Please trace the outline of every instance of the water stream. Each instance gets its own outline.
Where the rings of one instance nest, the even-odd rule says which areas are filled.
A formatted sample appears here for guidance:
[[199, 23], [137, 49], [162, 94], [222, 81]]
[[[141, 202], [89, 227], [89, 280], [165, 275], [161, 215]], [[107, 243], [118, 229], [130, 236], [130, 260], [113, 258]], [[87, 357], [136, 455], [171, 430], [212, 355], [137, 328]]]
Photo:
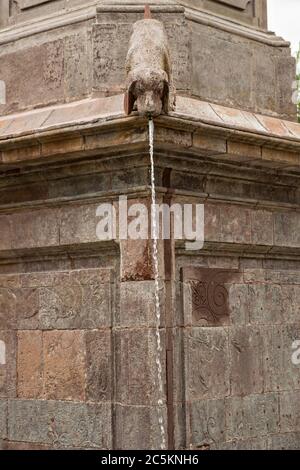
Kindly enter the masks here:
[[149, 142], [151, 166], [151, 224], [153, 243], [153, 248], [152, 252], [155, 282], [155, 305], [156, 327], [156, 349], [157, 347], [156, 355], [157, 379], [159, 392], [158, 407], [158, 419], [161, 436], [161, 449], [166, 449], [165, 423], [164, 422], [164, 398], [163, 375], [161, 357], [162, 351], [161, 332], [160, 328], [161, 324], [160, 287], [159, 278], [159, 267], [158, 246], [159, 230], [156, 209], [156, 193], [155, 176], [154, 153], [154, 123], [152, 119], [149, 119]]

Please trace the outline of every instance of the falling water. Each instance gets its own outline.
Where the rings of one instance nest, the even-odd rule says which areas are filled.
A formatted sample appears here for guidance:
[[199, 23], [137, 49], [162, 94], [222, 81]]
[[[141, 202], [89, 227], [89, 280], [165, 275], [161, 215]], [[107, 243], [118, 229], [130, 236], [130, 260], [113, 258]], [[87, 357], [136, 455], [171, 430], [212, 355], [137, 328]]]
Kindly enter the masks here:
[[164, 402], [163, 379], [161, 357], [162, 349], [160, 329], [161, 323], [161, 317], [159, 277], [158, 245], [158, 239], [159, 233], [157, 229], [159, 221], [157, 220], [156, 205], [155, 169], [154, 162], [154, 123], [152, 119], [149, 119], [149, 143], [150, 149], [151, 171], [151, 196], [152, 202], [151, 209], [151, 225], [153, 236], [153, 253], [152, 251], [155, 280], [155, 304], [156, 326], [156, 339], [157, 353], [156, 357], [157, 373], [158, 386], [159, 390], [158, 411], [158, 418], [162, 441], [161, 442], [161, 449], [166, 449], [166, 443], [164, 421], [164, 410], [163, 406]]

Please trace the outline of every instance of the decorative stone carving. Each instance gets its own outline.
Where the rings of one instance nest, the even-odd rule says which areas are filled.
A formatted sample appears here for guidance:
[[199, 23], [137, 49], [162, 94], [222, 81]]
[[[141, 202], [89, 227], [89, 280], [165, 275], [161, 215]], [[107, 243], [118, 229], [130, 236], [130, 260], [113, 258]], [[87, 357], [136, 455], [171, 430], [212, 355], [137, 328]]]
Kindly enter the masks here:
[[146, 7], [144, 20], [137, 21], [134, 25], [126, 61], [127, 87], [127, 91], [125, 95], [125, 113], [130, 115], [134, 108], [135, 102], [138, 111], [141, 115], [150, 116], [158, 116], [163, 112], [167, 113], [174, 108], [175, 95], [173, 85], [172, 68], [167, 36], [163, 24], [159, 21], [151, 19], [150, 8]]
[[191, 321], [194, 326], [220, 326], [229, 323], [230, 314], [229, 287], [234, 280], [235, 276], [240, 276], [237, 272], [233, 270], [215, 269], [191, 267], [183, 269], [183, 281], [189, 288], [188, 302], [191, 313]]
[[205, 280], [199, 281], [192, 281], [191, 285], [192, 293], [192, 302], [193, 314], [200, 320], [204, 320], [210, 323], [220, 323], [220, 319], [229, 315], [228, 308], [228, 291], [223, 283], [221, 277], [224, 271], [212, 270], [207, 270], [207, 276]]

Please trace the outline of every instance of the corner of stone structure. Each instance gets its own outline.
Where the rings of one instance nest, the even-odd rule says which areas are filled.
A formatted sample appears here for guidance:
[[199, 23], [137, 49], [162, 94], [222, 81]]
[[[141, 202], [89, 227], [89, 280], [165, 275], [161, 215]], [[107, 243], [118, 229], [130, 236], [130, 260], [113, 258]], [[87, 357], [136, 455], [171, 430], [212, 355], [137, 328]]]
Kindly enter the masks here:
[[[291, 96], [295, 70], [288, 43], [266, 31], [265, 0], [152, 0], [143, 20], [145, 2], [134, 0], [107, 0], [100, 2], [19, 0], [11, 5], [0, 0], [1, 79], [7, 91], [0, 106], [0, 447], [11, 450], [82, 449], [108, 450], [149, 449], [264, 449], [300, 448], [299, 433], [300, 402], [299, 325], [300, 274], [300, 130]], [[164, 229], [156, 241], [152, 211], [157, 202]], [[155, 117], [155, 132], [149, 155], [148, 117]]]

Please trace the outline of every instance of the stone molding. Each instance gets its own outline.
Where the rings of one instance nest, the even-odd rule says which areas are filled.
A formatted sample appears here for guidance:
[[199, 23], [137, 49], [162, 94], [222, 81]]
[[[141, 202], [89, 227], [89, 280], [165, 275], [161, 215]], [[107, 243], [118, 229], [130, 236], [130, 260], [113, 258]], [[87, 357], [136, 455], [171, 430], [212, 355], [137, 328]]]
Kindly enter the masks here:
[[[7, 116], [0, 118], [0, 150], [11, 149], [38, 144], [49, 141], [58, 141], [63, 139], [75, 141], [84, 135], [114, 131], [125, 127], [130, 128], [135, 132], [137, 126], [147, 128], [145, 121], [136, 115], [132, 117], [125, 117], [123, 109], [123, 94], [105, 98], [89, 99], [65, 105], [55, 106]], [[246, 142], [253, 145], [266, 147], [280, 151], [287, 150], [291, 152], [288, 161], [298, 167], [300, 150], [300, 125], [296, 123], [205, 102], [194, 99], [178, 96], [176, 111], [171, 113], [167, 116], [161, 116], [156, 121], [157, 125], [171, 133], [177, 130], [177, 141], [180, 135], [180, 131], [190, 133], [190, 144], [183, 143], [183, 147], [189, 149], [197, 140], [195, 151], [199, 143], [195, 133], [205, 132], [210, 135], [233, 140], [237, 142]], [[256, 161], [261, 159], [261, 151], [258, 155], [251, 151], [249, 158]], [[119, 145], [120, 141], [110, 141], [110, 148]], [[226, 149], [222, 147], [217, 153], [226, 153]], [[180, 150], [182, 142], [175, 142]], [[78, 150], [83, 150], [78, 141]], [[36, 160], [37, 154], [31, 157]]]
[[275, 47], [290, 47], [290, 42], [286, 41], [272, 33], [259, 30], [252, 26], [244, 25], [236, 23], [224, 17], [217, 16], [207, 12], [208, 11], [195, 10], [186, 8], [185, 15], [188, 20], [208, 26], [233, 34], [249, 39], [268, 45]]
[[[274, 259], [295, 260], [300, 259], [300, 248], [294, 247], [271, 245], [267, 246], [251, 244], [225, 243], [206, 241], [202, 250], [193, 252], [193, 256], [200, 254], [204, 256], [208, 256], [212, 254], [220, 257], [224, 256], [233, 257], [256, 258], [261, 259]], [[176, 241], [176, 256], [187, 255], [184, 242], [180, 241]]]
[[[83, 7], [75, 8], [68, 11], [61, 11], [45, 17], [41, 17], [24, 23], [20, 23], [0, 30], [0, 45], [5, 44], [38, 34], [85, 21], [95, 19], [97, 14], [108, 12], [132, 13], [137, 12], [142, 12], [144, 8], [143, 5], [108, 5], [110, 4], [97, 6], [98, 2], [92, 2]], [[153, 6], [151, 11], [161, 13], [176, 13], [185, 12], [186, 19], [206, 25], [262, 43], [276, 47], [289, 47], [290, 43], [272, 33], [262, 31], [250, 26], [238, 24], [231, 20], [213, 14], [206, 11], [196, 10], [173, 4], [167, 3]]]
[[67, 11], [56, 12], [56, 13], [48, 16], [34, 19], [34, 20], [23, 23], [19, 23], [0, 30], [0, 45], [6, 44], [38, 34], [50, 31], [59, 28], [90, 20], [96, 18], [96, 6], [97, 2], [92, 2], [83, 7], [77, 8]]

